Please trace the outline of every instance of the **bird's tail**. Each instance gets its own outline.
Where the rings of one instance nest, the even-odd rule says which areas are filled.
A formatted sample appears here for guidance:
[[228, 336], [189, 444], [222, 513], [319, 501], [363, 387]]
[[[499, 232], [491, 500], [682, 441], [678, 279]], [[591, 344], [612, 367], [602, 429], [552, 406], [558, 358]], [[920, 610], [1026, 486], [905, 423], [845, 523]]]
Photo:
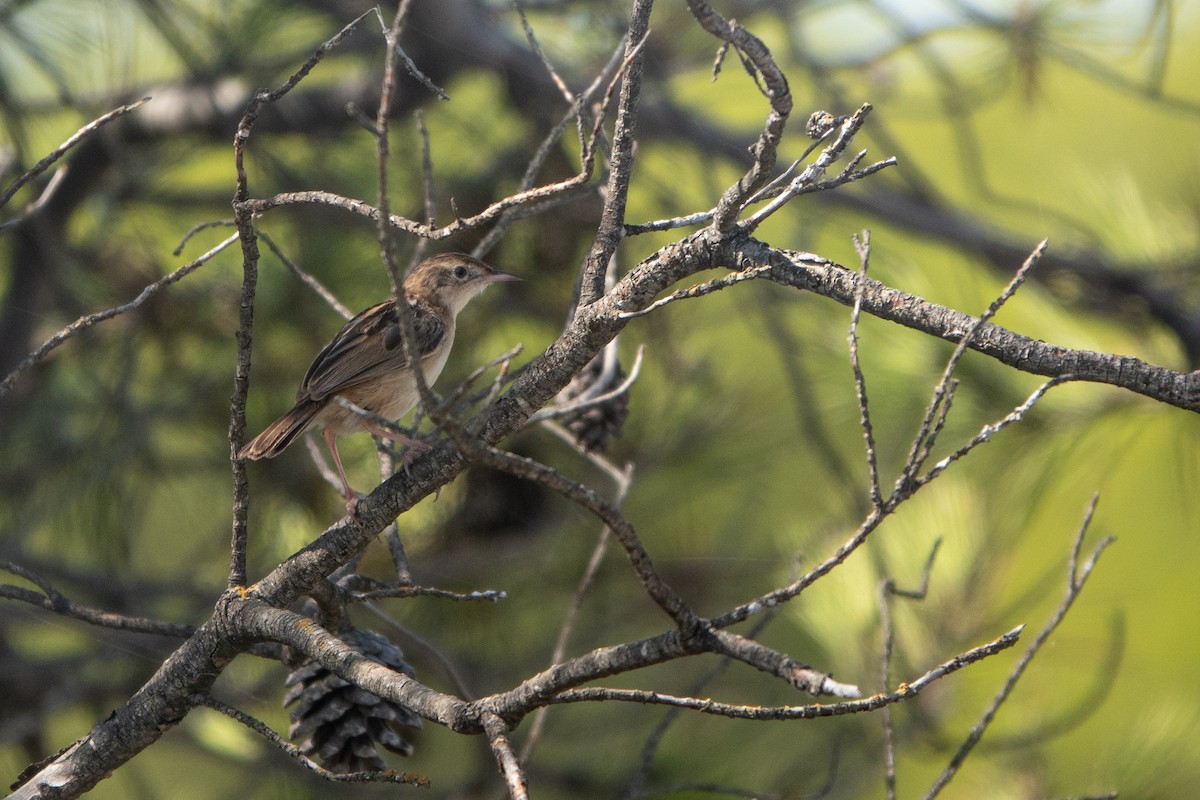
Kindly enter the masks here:
[[272, 423], [256, 437], [242, 447], [238, 454], [240, 458], [255, 460], [274, 457], [281, 452], [309, 427], [322, 407], [321, 403], [311, 400], [303, 400], [278, 419]]

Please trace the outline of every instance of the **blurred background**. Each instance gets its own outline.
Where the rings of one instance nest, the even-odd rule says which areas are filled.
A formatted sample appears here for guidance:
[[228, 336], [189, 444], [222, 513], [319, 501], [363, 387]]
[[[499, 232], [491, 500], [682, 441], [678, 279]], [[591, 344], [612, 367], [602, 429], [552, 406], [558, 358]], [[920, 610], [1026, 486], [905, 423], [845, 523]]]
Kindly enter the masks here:
[[[1014, 331], [1067, 347], [1122, 353], [1186, 372], [1200, 361], [1200, 20], [1195, 3], [1083, 0], [862, 2], [743, 1], [714, 6], [763, 38], [788, 75], [796, 106], [780, 165], [804, 152], [803, 121], [818, 108], [842, 115], [869, 101], [876, 109], [854, 147], [900, 164], [860, 184], [797, 199], [757, 232], [764, 241], [858, 265], [850, 235], [870, 229], [874, 278], [968, 314], [983, 311], [1038, 240], [1050, 239], [1049, 257], [996, 321]], [[1094, 492], [1101, 498], [1087, 544], [1116, 535], [1081, 598], [946, 794], [955, 797], [1200, 797], [1200, 595], [1196, 588], [1200, 424], [1193, 414], [1106, 386], [1067, 385], [903, 507], [859, 555], [772, 617], [761, 640], [869, 692], [880, 691], [878, 583], [915, 586], [935, 541], [942, 541], [924, 602], [896, 602], [896, 682], [1025, 622], [1022, 646], [956, 675], [895, 711], [900, 796], [924, 793], [1061, 598], [1072, 539]], [[89, 120], [128, 100], [154, 99], [73, 151], [61, 181], [25, 219], [0, 231], [0, 375], [77, 316], [116, 305], [233, 232], [206, 229], [173, 254], [190, 227], [231, 217], [233, 131], [253, 89], [280, 84], [326, 39], [370, 5], [352, 0], [0, 0], [0, 185], [7, 185]], [[232, 248], [136, 310], [91, 329], [27, 373], [0, 404], [0, 558], [34, 570], [75, 601], [116, 612], [199, 624], [226, 583], [231, 495], [227, 436], [242, 265]], [[635, 471], [623, 508], [668, 580], [711, 615], [780, 584], [827, 555], [854, 530], [867, 508], [866, 466], [847, 352], [847, 308], [776, 286], [745, 284], [632, 322], [620, 340], [625, 367], [641, 344], [647, 356], [608, 458]], [[477, 468], [399, 520], [417, 583], [461, 591], [505, 589], [497, 604], [414, 598], [356, 610], [355, 622], [400, 644], [421, 680], [444, 691], [499, 692], [544, 667], [600, 529], [594, 519], [543, 490]], [[682, 715], [642, 754], [666, 715], [653, 707], [591, 704], [552, 708], [528, 769], [536, 795], [567, 798], [633, 796], [875, 797], [883, 794], [882, 721], [874, 714], [785, 724]], [[392, 210], [422, 219], [420, 110], [429, 133], [439, 223], [473, 213], [515, 189], [534, 150], [567, 109], [507, 2], [416, 0], [401, 45], [450, 102], [405, 79], [393, 110]], [[714, 42], [678, 3], [660, 3], [652, 15], [629, 223], [706, 211], [741, 173], [768, 106], [732, 53], [713, 82]], [[175, 645], [171, 640], [105, 631], [8, 601], [0, 606], [0, 769], [6, 777], [75, 740], [141, 684]], [[264, 110], [247, 156], [252, 195], [318, 189], [375, 202], [375, 142], [359, 120], [376, 112], [384, 40], [372, 15], [285, 100]], [[440, 391], [516, 343], [533, 359], [560, 331], [602, 204], [596, 191], [514, 223], [486, 260], [526, 280], [491, 292], [467, 309]], [[418, 790], [322, 783], [236, 723], [202, 708], [94, 790], [92, 797], [254, 798], [394, 795]], [[255, 431], [285, 409], [306, 366], [342, 320], [272, 253], [261, 261], [249, 421]], [[867, 318], [859, 331], [885, 486], [890, 486], [952, 346]], [[259, 229], [356, 312], [389, 292], [372, 222], [330, 207], [296, 206], [267, 212]], [[266, 572], [342, 515], [342, 500], [297, 447], [251, 468], [251, 579]], [[575, 91], [589, 84], [619, 44], [629, 8], [611, 0], [528, 0], [527, 15], [548, 57]], [[568, 643], [568, 655], [666, 630], [617, 550], [609, 550]], [[500, 797], [487, 744], [425, 725], [413, 756], [392, 765], [432, 777], [431, 797]], [[970, 353], [939, 457], [1021, 402], [1041, 381]], [[750, 704], [804, 703], [774, 680], [737, 665], [702, 684], [717, 661], [694, 658], [609, 682]], [[286, 732], [282, 665], [243, 656], [217, 681], [217, 696]], [[612, 480], [546, 431], [534, 428], [504, 443], [612, 494]], [[368, 437], [351, 437], [341, 448], [354, 486], [367, 490], [380, 480]], [[578, 171], [578, 137], [569, 128], [538, 178], [558, 181]], [[678, 232], [629, 237], [618, 252], [622, 270], [679, 236]], [[43, 194], [49, 174], [0, 211], [7, 223]], [[362, 572], [387, 579], [389, 555], [380, 543], [366, 551]], [[477, 229], [433, 249], [472, 249], [488, 231]]]

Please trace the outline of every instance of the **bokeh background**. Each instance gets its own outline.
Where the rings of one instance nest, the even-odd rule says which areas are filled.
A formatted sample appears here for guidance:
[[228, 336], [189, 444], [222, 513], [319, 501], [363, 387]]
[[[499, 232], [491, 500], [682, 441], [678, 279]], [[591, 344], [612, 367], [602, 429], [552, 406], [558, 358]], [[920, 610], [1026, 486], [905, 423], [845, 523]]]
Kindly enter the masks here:
[[[850, 235], [871, 230], [875, 278], [963, 312], [982, 312], [1039, 239], [1050, 239], [1050, 256], [997, 320], [1008, 329], [1068, 347], [1123, 353], [1187, 372], [1200, 360], [1200, 22], [1194, 3], [1066, 0], [939, 2], [741, 0], [715, 6], [762, 37], [788, 74], [796, 109], [780, 161], [799, 157], [808, 113], [876, 106], [858, 146], [900, 164], [863, 183], [798, 199], [758, 231], [765, 241], [857, 265]], [[853, 560], [773, 616], [762, 640], [868, 691], [879, 691], [879, 580], [914, 586], [935, 541], [942, 541], [924, 602], [897, 602], [896, 681], [1025, 622], [1027, 642], [1061, 600], [1071, 542], [1093, 493], [1101, 497], [1087, 544], [1116, 535], [1081, 598], [946, 795], [956, 797], [1200, 797], [1200, 597], [1196, 584], [1200, 425], [1195, 415], [1105, 386], [1067, 385], [903, 507]], [[235, 123], [254, 87], [278, 85], [325, 39], [369, 6], [348, 0], [6, 0], [0, 3], [0, 171], [4, 186], [100, 112], [147, 94], [154, 100], [75, 150], [62, 181], [37, 212], [0, 234], [0, 372], [79, 315], [119, 304], [231, 232], [207, 229], [172, 253], [191, 226], [230, 217]], [[0, 403], [0, 557], [37, 571], [74, 600], [113, 611], [197, 623], [225, 584], [230, 517], [227, 429], [241, 265], [232, 249], [136, 310], [91, 329], [29, 372]], [[854, 529], [867, 508], [866, 468], [846, 344], [847, 308], [770, 285], [744, 285], [635, 321], [621, 337], [623, 362], [646, 346], [626, 425], [607, 456], [635, 470], [624, 508], [667, 578], [706, 614], [761, 593], [826, 555]], [[476, 468], [399, 521], [418, 582], [456, 590], [505, 589], [510, 598], [492, 605], [417, 598], [360, 609], [355, 621], [401, 644], [422, 681], [479, 695], [505, 689], [544, 666], [599, 529], [583, 512], [533, 487]], [[713, 796], [699, 786], [771, 797], [880, 797], [882, 726], [877, 716], [759, 724], [685, 715], [671, 721], [644, 768], [642, 752], [665, 713], [655, 707], [589, 704], [552, 709], [529, 771], [542, 797]], [[420, 111], [428, 130], [440, 222], [476, 211], [515, 188], [533, 150], [566, 109], [507, 3], [415, 1], [402, 46], [451, 99], [441, 103], [410, 80], [401, 86], [393, 120], [392, 208], [422, 217]], [[732, 53], [713, 82], [714, 44], [678, 2], [654, 9], [629, 222], [706, 211], [739, 173], [768, 106]], [[138, 687], [172, 648], [170, 641], [100, 630], [6, 600], [0, 608], [0, 769], [11, 781], [27, 763], [70, 743]], [[248, 159], [252, 194], [317, 188], [374, 202], [375, 145], [356, 117], [374, 115], [384, 43], [372, 16], [290, 96], [263, 114]], [[526, 280], [494, 290], [467, 310], [441, 390], [515, 343], [532, 359], [560, 330], [601, 206], [595, 192], [515, 223], [487, 259]], [[94, 797], [375, 797], [419, 790], [323, 784], [234, 722], [202, 708], [93, 791]], [[263, 256], [249, 415], [255, 429], [282, 411], [310, 359], [342, 321], [277, 259]], [[886, 487], [893, 480], [951, 346], [876, 319], [863, 320], [862, 351]], [[284, 253], [357, 311], [389, 291], [371, 222], [312, 205], [272, 211], [259, 224]], [[958, 674], [895, 711], [900, 796], [921, 795], [1003, 682], [1023, 646]], [[251, 577], [264, 573], [340, 516], [341, 501], [299, 447], [251, 469]], [[628, 10], [622, 2], [528, 2], [528, 17], [548, 56], [573, 88], [586, 86], [617, 46]], [[585, 602], [568, 653], [655, 633], [667, 627], [613, 550]], [[486, 744], [426, 725], [403, 768], [431, 776], [431, 797], [499, 797], [500, 788]], [[1040, 381], [971, 353], [943, 440], [943, 454], [1021, 402]], [[682, 694], [706, 677], [701, 696], [757, 704], [804, 702], [764, 675], [695, 658], [612, 682]], [[216, 684], [219, 697], [286, 731], [282, 665], [244, 656]], [[612, 483], [549, 433], [533, 429], [506, 443], [612, 493]], [[367, 437], [354, 437], [342, 449], [356, 487], [373, 487], [380, 475]], [[569, 130], [541, 173], [546, 182], [574, 174], [579, 146]], [[627, 238], [618, 254], [623, 270], [674, 238], [668, 233]], [[386, 578], [389, 556], [381, 544], [368, 549], [362, 571]], [[45, 189], [45, 180], [17, 195], [0, 220], [11, 220]], [[487, 231], [472, 231], [434, 248], [471, 249]]]

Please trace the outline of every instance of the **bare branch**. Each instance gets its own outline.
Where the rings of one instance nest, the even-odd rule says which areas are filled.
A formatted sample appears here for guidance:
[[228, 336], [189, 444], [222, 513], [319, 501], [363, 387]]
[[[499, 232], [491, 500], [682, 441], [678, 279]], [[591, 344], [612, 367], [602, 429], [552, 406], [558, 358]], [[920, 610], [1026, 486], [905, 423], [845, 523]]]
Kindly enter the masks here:
[[[591, 190], [585, 186], [591, 174], [582, 172], [570, 178], [512, 194], [493, 203], [477, 214], [458, 218], [452, 222], [440, 227], [425, 223], [419, 223], [394, 214], [387, 217], [389, 224], [399, 231], [435, 241], [442, 240], [461, 232], [492, 222], [508, 211], [538, 203], [548, 203], [579, 197]], [[374, 221], [379, 220], [380, 209], [362, 201], [323, 191], [300, 191], [280, 193], [268, 198], [244, 200], [241, 204], [246, 211], [256, 215], [278, 207], [290, 205], [326, 205], [342, 209]]]
[[[979, 327], [967, 347], [1024, 372], [1051, 377], [1070, 375], [1072, 380], [1102, 383], [1123, 388], [1188, 411], [1200, 411], [1200, 372], [1184, 373], [1153, 365], [1133, 357], [1066, 348], [1018, 334], [989, 322]], [[737, 252], [728, 257], [729, 266], [741, 270], [769, 264], [774, 268], [763, 273], [763, 277], [782, 284], [815, 292], [852, 308], [860, 284], [854, 271], [809, 253], [773, 249], [752, 240], [737, 246]], [[958, 344], [978, 319], [866, 278], [862, 291], [861, 309], [867, 313]]]
[[500, 718], [493, 714], [484, 714], [482, 720], [491, 748], [507, 787], [511, 800], [528, 800], [528, 787], [524, 772], [508, 738], [506, 726]]

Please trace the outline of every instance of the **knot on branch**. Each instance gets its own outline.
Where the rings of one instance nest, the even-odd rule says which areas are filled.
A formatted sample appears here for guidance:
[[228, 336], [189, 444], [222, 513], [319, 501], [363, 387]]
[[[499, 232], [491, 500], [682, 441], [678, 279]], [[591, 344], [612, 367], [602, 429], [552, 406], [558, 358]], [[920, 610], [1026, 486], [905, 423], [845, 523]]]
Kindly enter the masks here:
[[690, 614], [687, 619], [682, 622], [678, 628], [683, 648], [689, 653], [718, 652], [723, 652], [716, 633], [710, 620]]

